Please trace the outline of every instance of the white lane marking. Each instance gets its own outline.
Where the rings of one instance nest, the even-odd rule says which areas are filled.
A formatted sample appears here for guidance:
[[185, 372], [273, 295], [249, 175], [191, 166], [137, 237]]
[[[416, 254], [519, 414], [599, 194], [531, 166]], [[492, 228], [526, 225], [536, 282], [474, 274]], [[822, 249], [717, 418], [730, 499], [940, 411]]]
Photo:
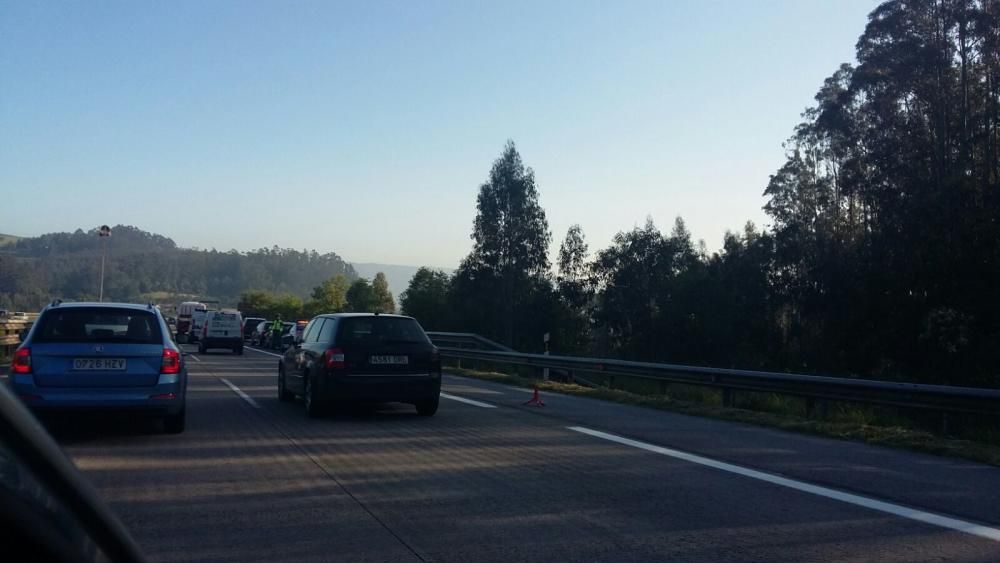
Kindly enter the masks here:
[[200, 363], [202, 361], [197, 357], [199, 356], [188, 354], [187, 357], [191, 358], [196, 361]]
[[713, 468], [785, 487], [913, 520], [940, 527], [949, 529], [1000, 542], [1000, 529], [985, 526], [929, 512], [919, 510], [804, 482], [759, 471], [676, 450], [671, 449], [579, 426], [566, 427], [573, 431], [697, 464]]
[[242, 390], [225, 378], [220, 378], [220, 380], [241, 398], [253, 407], [259, 409], [260, 405], [252, 398], [242, 391]]
[[276, 357], [282, 357], [282, 355], [250, 347], [245, 347], [244, 350], [249, 350], [260, 353], [265, 354]]
[[[515, 387], [511, 385], [505, 383], [486, 380], [479, 380], [484, 381], [491, 383], [496, 383], [504, 387], [508, 390], [518, 391], [526, 393], [533, 394], [535, 390], [521, 387]], [[461, 378], [464, 380], [472, 378], [451, 373], [445, 372], [445, 375], [450, 377], [457, 378]], [[481, 390], [477, 387], [477, 391]], [[493, 393], [500, 394], [494, 391]]]
[[469, 399], [445, 393], [440, 393], [440, 397], [456, 401], [475, 406], [483, 408], [498, 408], [494, 405], [490, 404]]

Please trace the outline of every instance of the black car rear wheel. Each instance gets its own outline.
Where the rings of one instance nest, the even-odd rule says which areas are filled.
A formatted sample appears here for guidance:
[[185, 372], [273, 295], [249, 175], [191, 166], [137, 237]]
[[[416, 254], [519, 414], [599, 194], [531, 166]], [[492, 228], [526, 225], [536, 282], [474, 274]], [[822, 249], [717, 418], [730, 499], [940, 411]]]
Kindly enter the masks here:
[[435, 397], [434, 399], [427, 400], [416, 404], [416, 409], [419, 415], [428, 417], [436, 414], [439, 404], [439, 398]]
[[285, 376], [283, 367], [279, 367], [278, 380], [278, 397], [279, 401], [284, 402], [288, 402], [293, 399], [293, 395], [286, 390], [285, 383]]
[[312, 377], [307, 373], [304, 378], [304, 389], [303, 398], [306, 412], [309, 417], [318, 417], [323, 414], [321, 405], [316, 393], [315, 387], [312, 381]]

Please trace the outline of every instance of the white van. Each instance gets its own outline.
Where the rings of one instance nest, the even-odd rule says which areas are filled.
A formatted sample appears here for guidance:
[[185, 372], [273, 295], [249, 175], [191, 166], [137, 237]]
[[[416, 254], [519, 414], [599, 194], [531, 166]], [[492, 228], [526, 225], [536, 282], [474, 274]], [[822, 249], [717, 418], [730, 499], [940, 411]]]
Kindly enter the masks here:
[[243, 324], [241, 314], [237, 311], [208, 311], [204, 318], [199, 339], [199, 353], [204, 354], [209, 348], [223, 348], [230, 349], [236, 354], [243, 354]]

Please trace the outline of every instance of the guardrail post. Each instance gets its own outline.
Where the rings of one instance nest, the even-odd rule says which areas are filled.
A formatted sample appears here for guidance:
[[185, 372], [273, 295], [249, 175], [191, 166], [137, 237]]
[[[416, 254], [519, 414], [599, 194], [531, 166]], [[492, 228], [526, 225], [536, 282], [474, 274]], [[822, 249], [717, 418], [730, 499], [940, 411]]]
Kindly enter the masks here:
[[732, 388], [723, 388], [723, 397], [722, 395], [723, 406], [728, 407], [734, 407], [734, 394]]
[[812, 397], [806, 398], [806, 404], [807, 416], [822, 419], [827, 418], [828, 412], [828, 401], [823, 399], [819, 399]]
[[941, 411], [941, 431], [943, 436], [947, 437], [950, 432], [950, 419], [948, 411]]
[[659, 383], [659, 394], [662, 395], [667, 395], [668, 387], [668, 382], [666, 381], [662, 381], [662, 379]]
[[610, 389], [614, 389], [614, 386], [615, 378], [613, 375], [609, 375], [608, 378], [608, 388]]
[[[546, 332], [543, 337], [544, 349], [544, 355], [546, 356], [550, 355], [549, 345], [550, 337], [550, 333]], [[549, 367], [544, 367], [542, 371], [542, 379], [547, 382], [550, 378]]]

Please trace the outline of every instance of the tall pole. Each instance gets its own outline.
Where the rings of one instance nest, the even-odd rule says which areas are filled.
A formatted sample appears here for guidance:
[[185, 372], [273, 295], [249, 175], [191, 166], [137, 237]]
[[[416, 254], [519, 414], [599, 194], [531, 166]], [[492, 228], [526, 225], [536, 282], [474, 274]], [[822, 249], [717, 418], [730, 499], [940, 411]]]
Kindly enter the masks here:
[[107, 243], [106, 239], [111, 236], [111, 231], [110, 227], [106, 225], [102, 225], [98, 232], [101, 243], [101, 266], [99, 290], [99, 302], [103, 302], [103, 290], [104, 282], [105, 266], [107, 251]]
[[102, 250], [101, 263], [100, 279], [99, 290], [99, 302], [103, 302], [103, 294], [104, 276], [106, 256], [106, 244], [102, 236], [101, 241]]

